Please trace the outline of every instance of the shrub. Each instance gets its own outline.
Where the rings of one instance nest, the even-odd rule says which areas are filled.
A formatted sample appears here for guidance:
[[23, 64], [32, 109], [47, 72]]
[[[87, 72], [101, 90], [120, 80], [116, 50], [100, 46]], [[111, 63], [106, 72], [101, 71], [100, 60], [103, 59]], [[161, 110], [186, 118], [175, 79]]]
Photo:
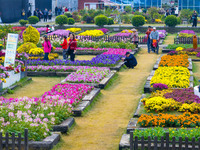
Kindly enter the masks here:
[[63, 14], [69, 18], [73, 17], [72, 16], [71, 12], [66, 12]]
[[94, 20], [95, 20], [95, 24], [99, 26], [103, 26], [108, 24], [108, 18], [104, 15], [98, 15], [100, 16], [96, 16]]
[[191, 15], [192, 17], [193, 11], [189, 9], [182, 9], [180, 15], [181, 20], [184, 19], [190, 20]]
[[88, 15], [87, 13], [83, 15], [82, 21], [86, 21], [89, 16], [89, 13]]
[[25, 31], [24, 29], [23, 35], [23, 39], [24, 43], [29, 42], [33, 42], [31, 43], [37, 44], [38, 43], [40, 38], [40, 34], [37, 29], [31, 26], [28, 27], [28, 29], [27, 27]]
[[136, 27], [143, 26], [145, 23], [145, 18], [143, 16], [139, 15], [135, 15], [132, 19], [132, 25]]
[[126, 6], [125, 8], [125, 12], [130, 13], [131, 13], [132, 9], [131, 6]]
[[30, 16], [28, 19], [29, 23], [31, 24], [35, 24], [39, 22], [39, 18], [36, 16]]
[[91, 17], [89, 15], [86, 19], [86, 23], [93, 23], [94, 21], [95, 20]]
[[127, 24], [130, 23], [131, 20], [128, 15], [123, 15], [122, 17], [122, 21]]
[[157, 13], [158, 13], [159, 10], [155, 7], [150, 8], [148, 10], [148, 14], [150, 14], [151, 18], [152, 19], [153, 19], [153, 15]]
[[56, 17], [55, 22], [57, 24], [62, 25], [67, 24], [67, 20], [68, 20], [67, 16], [64, 15], [60, 15]]
[[84, 9], [83, 9], [81, 10], [80, 11], [80, 15], [83, 16], [88, 12]]
[[114, 24], [114, 19], [112, 18], [108, 18], [108, 25], [110, 25]]
[[75, 11], [75, 13], [74, 11], [72, 17], [75, 21], [76, 22], [80, 22], [81, 20], [81, 16], [77, 14], [79, 13]]
[[179, 17], [177, 17], [177, 24], [181, 24], [181, 18]]
[[28, 20], [24, 20], [23, 19], [19, 20], [19, 22], [21, 26], [25, 26], [28, 22]]
[[163, 17], [158, 13], [154, 13], [153, 15], [153, 19], [161, 19]]
[[75, 24], [75, 20], [72, 18], [68, 18], [68, 21], [67, 21], [69, 25], [71, 25]]
[[29, 53], [30, 50], [34, 48], [38, 48], [37, 47], [34, 43], [28, 42], [23, 44], [17, 49], [18, 54], [19, 53], [20, 53], [24, 52]]
[[165, 20], [165, 24], [170, 27], [175, 27], [177, 24], [177, 20], [176, 16], [172, 15], [168, 15], [170, 16], [167, 16]]

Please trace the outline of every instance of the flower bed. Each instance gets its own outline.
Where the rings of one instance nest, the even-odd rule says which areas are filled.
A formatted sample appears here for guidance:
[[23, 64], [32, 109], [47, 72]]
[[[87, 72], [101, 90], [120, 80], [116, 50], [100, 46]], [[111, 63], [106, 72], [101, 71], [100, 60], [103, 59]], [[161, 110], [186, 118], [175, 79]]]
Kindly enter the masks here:
[[101, 54], [102, 55], [98, 55], [95, 57], [91, 59], [93, 60], [75, 60], [77, 61], [63, 60], [58, 59], [56, 60], [47, 60], [43, 61], [39, 60], [28, 60], [27, 62], [28, 66], [36, 66], [41, 65], [48, 66], [61, 65], [65, 65], [82, 66], [91, 66], [106, 67], [110, 67], [114, 66], [120, 61], [122, 56], [121, 55], [109, 54], [105, 55]]
[[161, 57], [161, 60], [159, 64], [159, 67], [164, 67], [173, 66], [177, 66], [188, 67], [189, 66], [188, 55], [184, 55], [186, 54], [182, 55], [166, 55]]
[[44, 93], [41, 97], [37, 98], [26, 98], [28, 97], [20, 98], [12, 98], [8, 99], [1, 97], [0, 98], [2, 106], [0, 109], [2, 116], [0, 119], [1, 123], [0, 127], [3, 131], [3, 133], [8, 132], [14, 132], [18, 133], [19, 132], [23, 133], [24, 128], [29, 128], [29, 140], [39, 141], [51, 134], [50, 131], [54, 124], [59, 124], [71, 115], [73, 109], [75, 105], [79, 103], [83, 97], [85, 95], [90, 92], [94, 88], [90, 86], [82, 84], [77, 84], [73, 85], [69, 84], [57, 84], [49, 91]]
[[69, 31], [74, 33], [82, 31], [81, 30], [81, 28], [69, 28], [65, 30], [69, 30]]
[[186, 49], [189, 48], [193, 48], [193, 45], [191, 44], [170, 44], [165, 48], [168, 49], [175, 50], [176, 48], [181, 47]]
[[160, 67], [156, 70], [154, 75], [151, 80], [150, 85], [153, 86], [153, 84], [158, 83], [166, 84], [169, 88], [188, 88], [190, 83], [189, 79], [190, 77], [190, 73], [188, 69], [184, 67], [178, 66], [180, 67]]
[[181, 31], [180, 32], [180, 33], [193, 34], [194, 36], [195, 32], [192, 30], [183, 30]]
[[130, 37], [132, 33], [128, 32], [129, 33], [118, 33], [112, 36], [117, 36], [126, 37]]
[[109, 30], [105, 28], [101, 28], [96, 30], [101, 30], [104, 34], [108, 32], [109, 32]]
[[48, 35], [52, 35], [63, 36], [67, 36], [68, 37], [70, 31], [66, 30], [62, 30], [61, 29], [54, 31], [50, 33], [48, 33]]
[[183, 47], [180, 47], [176, 48], [176, 51], [180, 54], [185, 54], [192, 55], [196, 55], [198, 57], [198, 55], [197, 55], [200, 51], [200, 48], [195, 49], [191, 48], [184, 49]]
[[66, 77], [65, 82], [80, 83], [98, 83], [107, 76], [109, 75], [110, 71], [110, 69], [102, 67], [101, 68], [95, 67], [87, 67], [83, 69], [77, 69], [77, 71], [72, 73]]
[[46, 32], [46, 27], [39, 27], [41, 28], [36, 28], [40, 34], [43, 32], [47, 33]]
[[193, 127], [200, 126], [200, 115], [196, 114], [192, 114], [187, 112], [181, 115], [177, 115], [165, 114], [160, 113], [157, 115], [149, 114], [151, 115], [142, 114], [138, 120], [137, 124], [138, 123], [141, 127], [175, 127]]
[[188, 112], [196, 113], [200, 112], [200, 99], [198, 96], [194, 95], [194, 91], [193, 88], [189, 88], [185, 89], [176, 89], [172, 90], [172, 89], [167, 90], [157, 91], [151, 94], [151, 95], [149, 98], [145, 98], [141, 100], [144, 104], [145, 105], [144, 107], [147, 112], [153, 111], [160, 112], [169, 111], [173, 111], [175, 110], [181, 112], [190, 111]]
[[104, 34], [104, 32], [100, 30], [86, 30], [86, 31], [79, 34], [79, 36], [90, 36], [97, 37], [105, 35]]
[[156, 127], [154, 128], [150, 128], [141, 130], [139, 129], [134, 130], [133, 135], [134, 137], [137, 136], [139, 141], [140, 139], [141, 141], [141, 137], [144, 136], [144, 139], [147, 140], [148, 140], [149, 135], [150, 136], [152, 140], [153, 139], [157, 136], [158, 140], [161, 140], [162, 135], [163, 136], [165, 141], [166, 139], [165, 133], [169, 133], [169, 140], [172, 141], [172, 137], [175, 137], [176, 141], [179, 141], [179, 137], [182, 137], [182, 140], [185, 141], [185, 137], [188, 137], [188, 140], [191, 141], [192, 141], [192, 138], [195, 137], [195, 139], [197, 142], [200, 136], [200, 128], [195, 128], [191, 130], [188, 130], [184, 128], [180, 129], [173, 128], [167, 129], [166, 130], [160, 127]]
[[131, 30], [125, 30], [121, 31], [121, 33], [133, 33], [133, 31]]

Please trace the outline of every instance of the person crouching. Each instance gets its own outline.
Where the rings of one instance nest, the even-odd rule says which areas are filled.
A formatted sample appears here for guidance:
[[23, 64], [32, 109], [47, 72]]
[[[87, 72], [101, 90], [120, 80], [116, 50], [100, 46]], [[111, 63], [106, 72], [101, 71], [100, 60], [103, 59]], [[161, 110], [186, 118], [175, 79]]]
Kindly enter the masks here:
[[129, 69], [132, 68], [133, 69], [136, 65], [137, 67], [137, 61], [133, 54], [130, 54], [130, 52], [126, 52], [125, 56], [126, 54], [126, 58], [122, 58], [122, 59], [125, 63], [125, 64]]

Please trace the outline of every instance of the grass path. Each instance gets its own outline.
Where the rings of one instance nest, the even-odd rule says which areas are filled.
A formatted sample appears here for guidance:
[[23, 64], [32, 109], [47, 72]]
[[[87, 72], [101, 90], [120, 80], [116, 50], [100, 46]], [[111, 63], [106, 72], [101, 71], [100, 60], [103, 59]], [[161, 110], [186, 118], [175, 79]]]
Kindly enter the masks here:
[[172, 44], [174, 43], [174, 39], [176, 36], [176, 34], [169, 34], [168, 36], [167, 34], [165, 41], [164, 39], [164, 43], [165, 45]]
[[14, 94], [8, 94], [4, 97], [9, 98], [17, 98], [26, 96], [29, 97], [38, 97], [45, 93], [45, 92], [50, 90], [52, 87], [53, 86], [61, 82], [62, 79], [64, 79], [63, 77], [59, 78], [55, 77], [32, 77], [32, 82], [22, 87], [18, 88], [15, 91], [14, 89]]
[[94, 107], [82, 117], [76, 118], [76, 126], [72, 130], [69, 135], [63, 135], [62, 140], [63, 142], [59, 144], [59, 146], [53, 149], [66, 150], [114, 150], [118, 149], [118, 146], [121, 136], [125, 131], [125, 129], [137, 106], [138, 100], [141, 96], [143, 90], [143, 86], [147, 77], [152, 69], [153, 65], [156, 61], [159, 55], [153, 54], [148, 54], [146, 50], [142, 50], [137, 56], [138, 62], [138, 66], [134, 69], [127, 69], [118, 73], [118, 78], [116, 82], [109, 89], [101, 91], [102, 95], [100, 99], [96, 103]]

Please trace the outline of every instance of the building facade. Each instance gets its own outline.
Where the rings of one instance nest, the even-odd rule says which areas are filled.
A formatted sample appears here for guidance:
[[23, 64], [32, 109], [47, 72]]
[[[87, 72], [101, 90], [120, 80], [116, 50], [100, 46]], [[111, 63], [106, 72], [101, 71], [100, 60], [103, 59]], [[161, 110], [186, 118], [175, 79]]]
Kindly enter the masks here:
[[68, 8], [69, 10], [69, 11], [73, 12], [74, 11], [78, 11], [78, 0], [57, 0], [57, 6], [59, 7], [63, 7], [63, 6]]
[[78, 10], [85, 9], [96, 9], [104, 7], [103, 6], [103, 1], [101, 0], [78, 0]]

